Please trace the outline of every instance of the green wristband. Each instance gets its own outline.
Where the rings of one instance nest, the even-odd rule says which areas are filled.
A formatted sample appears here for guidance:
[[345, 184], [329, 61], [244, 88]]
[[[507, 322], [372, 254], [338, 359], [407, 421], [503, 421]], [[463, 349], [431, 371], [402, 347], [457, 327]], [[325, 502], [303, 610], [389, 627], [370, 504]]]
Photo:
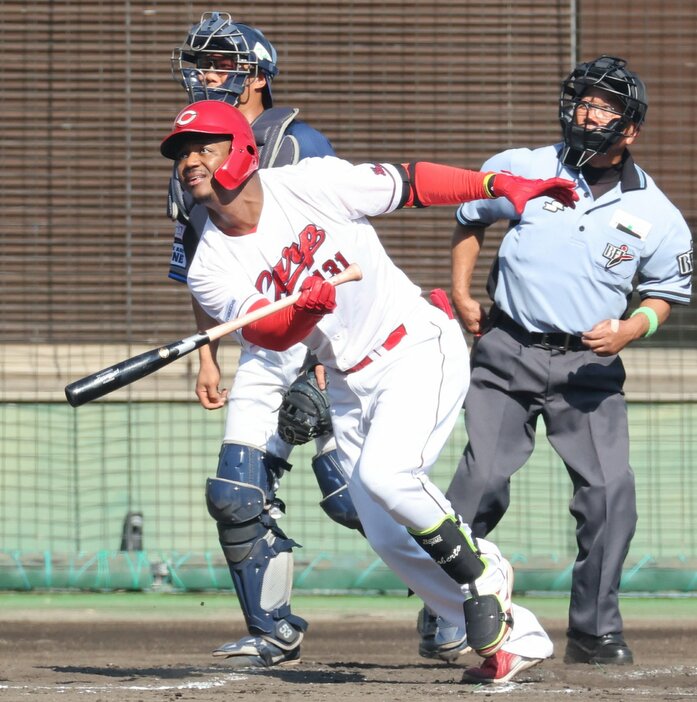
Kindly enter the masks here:
[[651, 307], [643, 306], [636, 309], [629, 317], [633, 317], [638, 314], [642, 314], [646, 316], [649, 322], [649, 327], [647, 331], [644, 335], [644, 337], [649, 337], [657, 331], [659, 325], [657, 313]]

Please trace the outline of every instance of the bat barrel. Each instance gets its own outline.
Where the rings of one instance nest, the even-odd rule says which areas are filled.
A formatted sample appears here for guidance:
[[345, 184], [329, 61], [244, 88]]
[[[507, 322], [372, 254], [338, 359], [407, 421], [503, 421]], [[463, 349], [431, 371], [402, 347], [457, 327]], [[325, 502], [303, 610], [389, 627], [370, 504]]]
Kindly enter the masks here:
[[147, 351], [73, 382], [65, 387], [66, 398], [71, 406], [77, 407], [92, 400], [97, 399], [137, 380], [151, 374], [174, 361], [178, 358], [209, 342], [208, 335], [200, 333], [168, 345]]
[[149, 374], [175, 360], [176, 356], [164, 358], [159, 355], [157, 350], [152, 350], [126, 360], [69, 384], [65, 389], [66, 398], [71, 406], [76, 407], [103, 396]]

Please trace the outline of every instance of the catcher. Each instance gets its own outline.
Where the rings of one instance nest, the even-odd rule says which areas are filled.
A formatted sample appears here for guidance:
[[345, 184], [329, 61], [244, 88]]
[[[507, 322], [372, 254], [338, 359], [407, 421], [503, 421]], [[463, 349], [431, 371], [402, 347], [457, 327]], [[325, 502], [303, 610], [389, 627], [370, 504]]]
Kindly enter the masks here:
[[[278, 410], [283, 395], [302, 368], [307, 349], [300, 344], [286, 351], [251, 354], [243, 349], [235, 381], [230, 392], [221, 388], [216, 343], [200, 351], [196, 393], [203, 407], [213, 410], [227, 406], [227, 421], [216, 474], [206, 482], [207, 510], [217, 522], [220, 542], [247, 626], [248, 636], [221, 644], [212, 652], [215, 657], [228, 658], [234, 666], [269, 667], [298, 661], [307, 621], [291, 612], [290, 600], [293, 572], [293, 548], [297, 546], [277, 525], [286, 508], [276, 494], [281, 479], [292, 467], [288, 461], [293, 445], [315, 438], [317, 450], [311, 464], [322, 493], [321, 507], [332, 519], [349, 528], [361, 527], [340, 471], [327, 411], [312, 429], [288, 424], [284, 438], [277, 432]], [[190, 101], [217, 100], [236, 106], [252, 126], [262, 167], [283, 166], [311, 156], [334, 155], [333, 147], [322, 133], [296, 118], [298, 109], [273, 106], [271, 83], [278, 72], [276, 50], [259, 29], [236, 22], [225, 12], [207, 12], [191, 27], [184, 43], [172, 53], [173, 76], [185, 89]], [[169, 277], [185, 284], [207, 215], [205, 208], [195, 204], [174, 175], [169, 188], [168, 213], [176, 221]], [[192, 300], [198, 328], [206, 328], [215, 322]], [[289, 410], [283, 416], [301, 421], [300, 413]], [[231, 498], [230, 487], [244, 498], [240, 503]]]

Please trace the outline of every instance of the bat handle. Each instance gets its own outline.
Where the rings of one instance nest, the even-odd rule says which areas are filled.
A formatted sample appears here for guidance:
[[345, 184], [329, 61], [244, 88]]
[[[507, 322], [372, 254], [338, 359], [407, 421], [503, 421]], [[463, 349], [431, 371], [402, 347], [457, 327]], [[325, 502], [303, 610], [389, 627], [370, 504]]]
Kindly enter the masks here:
[[[257, 309], [251, 312], [209, 329], [204, 332], [210, 341], [215, 341], [256, 321], [294, 304], [299, 300], [301, 293], [294, 294]], [[338, 274], [332, 277], [327, 281], [336, 286], [348, 282], [362, 280], [362, 273], [360, 267], [355, 263], [350, 265]]]
[[335, 286], [352, 281], [359, 281], [363, 278], [362, 272], [358, 264], [352, 262], [345, 270], [330, 278], [328, 282]]

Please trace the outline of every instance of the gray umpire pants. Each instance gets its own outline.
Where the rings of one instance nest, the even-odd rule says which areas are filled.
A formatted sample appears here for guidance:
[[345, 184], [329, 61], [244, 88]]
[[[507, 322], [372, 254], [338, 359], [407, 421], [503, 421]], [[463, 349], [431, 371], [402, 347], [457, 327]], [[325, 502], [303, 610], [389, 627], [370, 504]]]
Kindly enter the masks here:
[[569, 510], [575, 519], [578, 555], [573, 569], [569, 615], [569, 628], [594, 636], [623, 631], [618, 599], [622, 568], [637, 521], [634, 476], [630, 466], [627, 412], [623, 391], [625, 372], [619, 356], [601, 357], [588, 350], [560, 350], [527, 344], [513, 332], [495, 326], [479, 339], [473, 352], [471, 384], [465, 401], [465, 421], [469, 442], [446, 494], [456, 511], [472, 528], [475, 535], [483, 537], [493, 529], [506, 512], [510, 499], [510, 478], [527, 460], [533, 452], [537, 419], [542, 416], [550, 443], [564, 462], [574, 488]]

